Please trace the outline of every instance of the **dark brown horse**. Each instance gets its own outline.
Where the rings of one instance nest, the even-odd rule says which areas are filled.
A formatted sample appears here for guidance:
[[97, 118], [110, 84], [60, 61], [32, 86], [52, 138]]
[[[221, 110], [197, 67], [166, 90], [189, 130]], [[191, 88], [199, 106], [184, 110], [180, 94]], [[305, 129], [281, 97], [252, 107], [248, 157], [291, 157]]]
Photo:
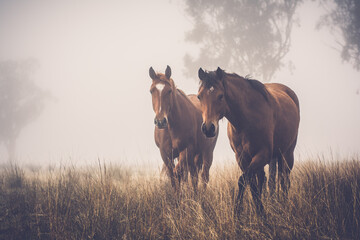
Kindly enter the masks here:
[[278, 164], [279, 177], [283, 191], [287, 192], [290, 185], [289, 175], [295, 159], [293, 154], [297, 139], [300, 116], [298, 99], [295, 93], [285, 85], [275, 83], [263, 84], [259, 81], [241, 77], [235, 74], [228, 74], [219, 68], [215, 71], [205, 72], [200, 68], [198, 73], [201, 83], [198, 94], [202, 106], [203, 118], [202, 131], [208, 137], [213, 137], [218, 128], [218, 121], [225, 116], [228, 120], [228, 135], [232, 149], [235, 153], [237, 162], [243, 173], [238, 180], [239, 191], [235, 207], [235, 213], [238, 214], [241, 210], [242, 200], [245, 187], [249, 182], [251, 191], [258, 213], [263, 213], [263, 206], [261, 200], [261, 193], [265, 175], [264, 166], [270, 163], [269, 174], [269, 184], [270, 192], [274, 193], [275, 185], [276, 163]]
[[[189, 168], [194, 189], [196, 191], [198, 183], [198, 174], [202, 167], [202, 178], [205, 185], [209, 179], [209, 171], [213, 158], [213, 152], [217, 138], [217, 131], [213, 133], [215, 137], [211, 139], [206, 138], [202, 133], [201, 128], [202, 119], [200, 103], [195, 94], [187, 96], [181, 90], [177, 89], [171, 77], [171, 70], [168, 65], [164, 74], [155, 73], [152, 67], [149, 70], [149, 74], [152, 80], [150, 90], [152, 98], [153, 109], [155, 113], [155, 141], [160, 150], [161, 156], [168, 170], [168, 174], [171, 179], [172, 186], [176, 189], [175, 178], [179, 180], [187, 177], [187, 169]], [[174, 169], [174, 159], [178, 156], [179, 162]]]

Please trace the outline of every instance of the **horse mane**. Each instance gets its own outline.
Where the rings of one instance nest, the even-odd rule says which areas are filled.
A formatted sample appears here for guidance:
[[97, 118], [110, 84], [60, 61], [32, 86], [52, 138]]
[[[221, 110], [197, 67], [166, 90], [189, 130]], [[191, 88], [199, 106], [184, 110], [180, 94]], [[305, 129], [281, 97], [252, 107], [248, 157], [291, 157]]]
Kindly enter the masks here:
[[185, 92], [182, 92], [184, 91], [178, 88], [175, 89], [181, 94], [179, 95], [181, 95], [187, 100], [185, 101], [191, 102], [189, 103], [193, 104], [188, 95], [185, 94]]
[[262, 94], [266, 101], [270, 100], [269, 99], [268, 97], [269, 93], [266, 88], [264, 84], [257, 80], [253, 79], [252, 79], [250, 75], [246, 75], [245, 77], [240, 76], [235, 73], [225, 73], [230, 76], [242, 79], [249, 83], [252, 88]]
[[188, 96], [180, 89], [178, 88], [177, 87], [177, 91], [182, 95], [186, 97]]

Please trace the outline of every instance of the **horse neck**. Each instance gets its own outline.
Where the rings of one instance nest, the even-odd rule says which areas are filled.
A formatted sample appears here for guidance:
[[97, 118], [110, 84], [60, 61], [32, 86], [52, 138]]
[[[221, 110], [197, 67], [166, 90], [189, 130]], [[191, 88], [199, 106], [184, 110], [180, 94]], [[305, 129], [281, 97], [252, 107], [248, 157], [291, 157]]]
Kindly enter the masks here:
[[168, 116], [170, 131], [173, 131], [174, 129], [182, 131], [181, 130], [182, 128], [189, 124], [189, 119], [190, 115], [189, 110], [190, 112], [189, 106], [189, 102], [177, 89], [172, 93], [174, 94], [173, 99], [173, 104], [169, 113]]
[[225, 115], [229, 122], [237, 128], [243, 128], [252, 122], [248, 117], [251, 111], [254, 111], [252, 105], [258, 101], [259, 94], [254, 92], [257, 91], [251, 87], [247, 80], [241, 77], [232, 77], [232, 76], [224, 79], [225, 96], [227, 101], [228, 109]]

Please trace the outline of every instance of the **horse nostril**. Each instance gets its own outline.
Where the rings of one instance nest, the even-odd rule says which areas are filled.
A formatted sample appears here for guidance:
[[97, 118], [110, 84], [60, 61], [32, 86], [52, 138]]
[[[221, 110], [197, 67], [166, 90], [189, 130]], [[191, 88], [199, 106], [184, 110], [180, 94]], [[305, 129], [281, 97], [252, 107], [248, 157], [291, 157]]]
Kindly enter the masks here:
[[165, 118], [164, 117], [163, 122], [164, 125], [167, 124], [167, 119]]
[[215, 132], [215, 125], [213, 124], [211, 124], [210, 128], [210, 132], [213, 133]]
[[201, 126], [201, 129], [203, 133], [206, 133], [206, 127], [204, 121]]

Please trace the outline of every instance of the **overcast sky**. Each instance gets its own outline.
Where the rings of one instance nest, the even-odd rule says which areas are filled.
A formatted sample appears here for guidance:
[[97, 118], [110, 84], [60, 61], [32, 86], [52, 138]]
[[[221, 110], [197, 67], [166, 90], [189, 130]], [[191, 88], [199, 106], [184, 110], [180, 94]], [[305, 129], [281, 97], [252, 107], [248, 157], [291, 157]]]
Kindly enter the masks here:
[[[155, 70], [163, 73], [167, 65], [171, 65], [174, 82], [187, 93], [196, 93], [198, 88], [195, 71], [193, 79], [188, 79], [183, 76], [184, 67], [183, 58], [186, 53], [196, 54], [197, 47], [185, 41], [185, 33], [191, 29], [192, 23], [183, 10], [183, 4], [179, 1], [158, 0], [154, 1], [38, 1], [0, 0], [0, 61], [36, 58], [41, 63], [35, 74], [38, 85], [52, 93], [56, 100], [48, 102], [42, 115], [23, 129], [19, 139], [17, 148], [19, 163], [56, 163], [71, 161], [83, 164], [94, 163], [100, 158], [108, 162], [158, 166], [162, 163], [159, 152], [153, 140], [154, 118], [149, 90], [151, 80], [148, 75], [148, 70], [151, 65]], [[316, 31], [314, 25], [324, 11], [314, 3], [309, 1], [298, 9], [300, 25], [293, 28], [292, 46], [287, 58], [291, 60], [296, 68], [291, 72], [285, 68], [273, 78], [273, 82], [279, 82], [287, 84], [299, 95], [301, 111], [301, 120], [298, 145], [296, 149], [296, 158], [301, 159], [331, 152], [345, 156], [360, 153], [360, 95], [356, 94], [360, 86], [360, 75], [347, 64], [343, 64], [338, 53], [332, 47], [336, 46], [334, 38], [326, 30]], [[226, 119], [221, 124], [219, 141], [216, 147], [214, 163], [235, 161], [226, 136]], [[5, 161], [6, 152], [0, 147], [0, 162]], [[226, 69], [241, 75], [248, 75], [233, 69]]]

